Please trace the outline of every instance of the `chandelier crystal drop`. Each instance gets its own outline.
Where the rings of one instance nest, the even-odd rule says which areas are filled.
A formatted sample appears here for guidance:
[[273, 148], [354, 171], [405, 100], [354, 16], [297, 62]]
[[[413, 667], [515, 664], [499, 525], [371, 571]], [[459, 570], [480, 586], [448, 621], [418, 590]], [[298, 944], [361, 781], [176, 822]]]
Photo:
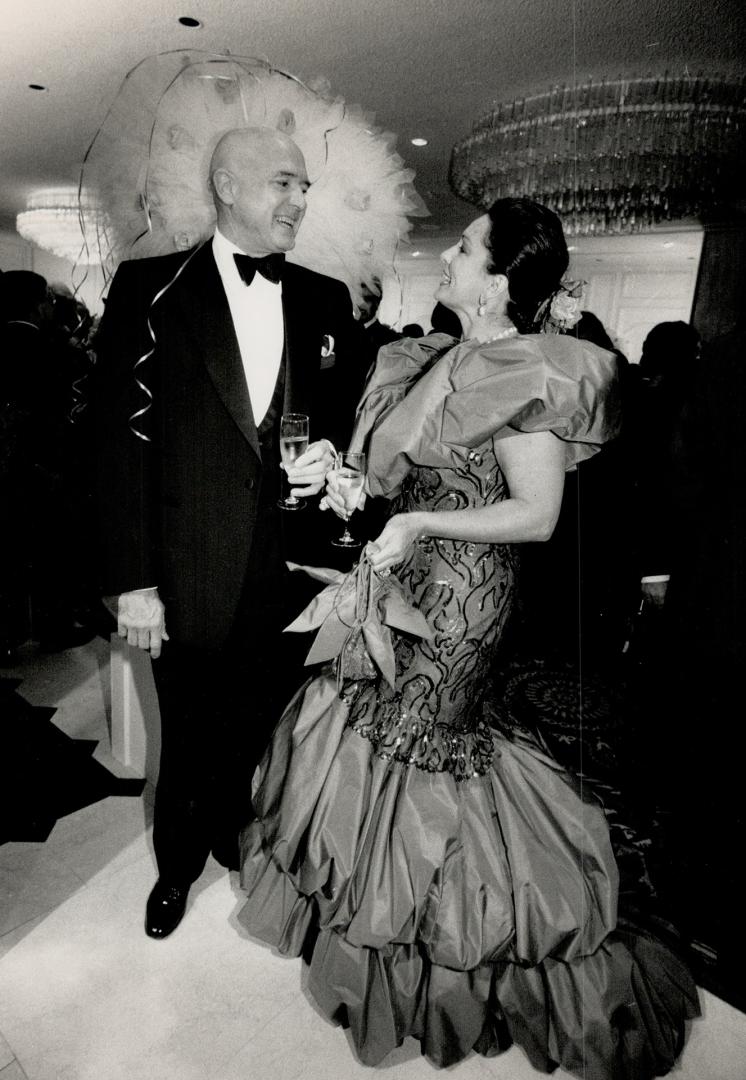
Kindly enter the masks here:
[[568, 235], [641, 232], [663, 222], [695, 217], [729, 199], [739, 197], [746, 157], [746, 80], [666, 75], [557, 87], [547, 93], [498, 104], [476, 122], [471, 133], [453, 147], [449, 179], [455, 194], [484, 209], [500, 197], [525, 195], [557, 211]]

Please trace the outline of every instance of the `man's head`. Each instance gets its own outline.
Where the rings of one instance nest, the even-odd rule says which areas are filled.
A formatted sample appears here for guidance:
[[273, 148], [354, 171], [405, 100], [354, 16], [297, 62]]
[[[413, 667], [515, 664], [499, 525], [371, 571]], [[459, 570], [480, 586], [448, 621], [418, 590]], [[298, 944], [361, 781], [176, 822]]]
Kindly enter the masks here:
[[382, 298], [382, 289], [380, 280], [374, 277], [370, 286], [364, 281], [360, 286], [361, 300], [358, 305], [358, 319], [364, 324], [369, 322], [376, 317]]
[[0, 305], [3, 320], [21, 320], [40, 325], [50, 321], [53, 309], [53, 297], [45, 279], [40, 275], [30, 271], [21, 270], [4, 272], [2, 280], [2, 294], [0, 300]]
[[306, 209], [306, 194], [309, 184], [303, 155], [295, 143], [281, 132], [267, 128], [247, 128], [228, 132], [217, 144], [210, 165], [210, 178], [220, 231], [247, 254], [258, 257], [294, 248], [296, 235]]

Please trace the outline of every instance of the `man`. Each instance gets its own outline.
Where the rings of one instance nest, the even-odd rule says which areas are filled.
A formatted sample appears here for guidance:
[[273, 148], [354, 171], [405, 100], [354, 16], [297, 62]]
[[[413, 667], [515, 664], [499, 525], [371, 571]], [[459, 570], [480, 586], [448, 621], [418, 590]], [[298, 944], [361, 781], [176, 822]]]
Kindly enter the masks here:
[[[311, 563], [305, 542], [315, 510], [287, 514], [276, 507], [280, 494], [279, 417], [286, 412], [309, 413], [311, 434], [340, 436], [353, 420], [353, 404], [336, 399], [339, 370], [357, 335], [348, 292], [341, 283], [284, 261], [284, 253], [292, 249], [305, 212], [309, 183], [302, 153], [290, 139], [276, 131], [254, 128], [227, 133], [218, 143], [210, 163], [210, 182], [217, 213], [215, 237], [191, 252], [122, 264], [113, 281], [97, 341], [105, 592], [118, 595], [119, 635], [151, 654], [161, 710], [162, 748], [153, 835], [159, 878], [146, 906], [146, 932], [157, 939], [167, 936], [182, 920], [190, 885], [200, 876], [209, 852], [231, 869], [238, 864], [238, 832], [249, 818], [251, 775], [271, 730], [302, 672], [292, 653], [296, 635], [279, 636], [294, 614], [284, 562], [292, 528], [302, 531], [296, 557]], [[327, 441], [314, 441], [286, 475], [296, 495], [318, 494], [333, 458]], [[337, 367], [325, 367], [333, 350]]]
[[382, 299], [382, 288], [381, 281], [374, 277], [371, 288], [366, 282], [361, 283], [360, 287], [362, 299], [357, 308], [357, 316], [363, 328], [364, 337], [374, 354], [384, 345], [400, 338], [403, 334], [378, 320], [378, 312]]

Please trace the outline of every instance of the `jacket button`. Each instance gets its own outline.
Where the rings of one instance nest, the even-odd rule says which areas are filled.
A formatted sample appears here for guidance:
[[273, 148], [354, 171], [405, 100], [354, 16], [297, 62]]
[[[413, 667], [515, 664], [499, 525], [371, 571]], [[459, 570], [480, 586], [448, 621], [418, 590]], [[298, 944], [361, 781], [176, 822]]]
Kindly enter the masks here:
[[255, 487], [255, 482], [253, 478], [249, 478], [245, 480], [245, 488], [249, 491], [253, 491]]

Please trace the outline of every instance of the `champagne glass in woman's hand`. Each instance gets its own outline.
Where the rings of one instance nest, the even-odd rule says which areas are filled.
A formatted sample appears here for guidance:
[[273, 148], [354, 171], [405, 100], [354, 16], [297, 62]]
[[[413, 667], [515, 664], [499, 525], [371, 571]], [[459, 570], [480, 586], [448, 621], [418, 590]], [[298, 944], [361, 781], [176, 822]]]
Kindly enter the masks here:
[[[298, 457], [305, 453], [309, 442], [309, 418], [306, 414], [294, 413], [282, 415], [280, 425], [280, 450], [283, 465], [287, 468], [293, 465]], [[302, 509], [305, 505], [305, 500], [288, 493], [286, 498], [278, 500], [278, 507], [287, 510], [295, 510]]]
[[361, 546], [361, 542], [353, 537], [350, 533], [347, 524], [352, 514], [357, 507], [361, 497], [365, 481], [366, 467], [366, 455], [362, 453], [346, 451], [339, 454], [334, 473], [336, 491], [344, 504], [345, 512], [345, 528], [342, 536], [331, 541], [333, 545], [348, 548]]

